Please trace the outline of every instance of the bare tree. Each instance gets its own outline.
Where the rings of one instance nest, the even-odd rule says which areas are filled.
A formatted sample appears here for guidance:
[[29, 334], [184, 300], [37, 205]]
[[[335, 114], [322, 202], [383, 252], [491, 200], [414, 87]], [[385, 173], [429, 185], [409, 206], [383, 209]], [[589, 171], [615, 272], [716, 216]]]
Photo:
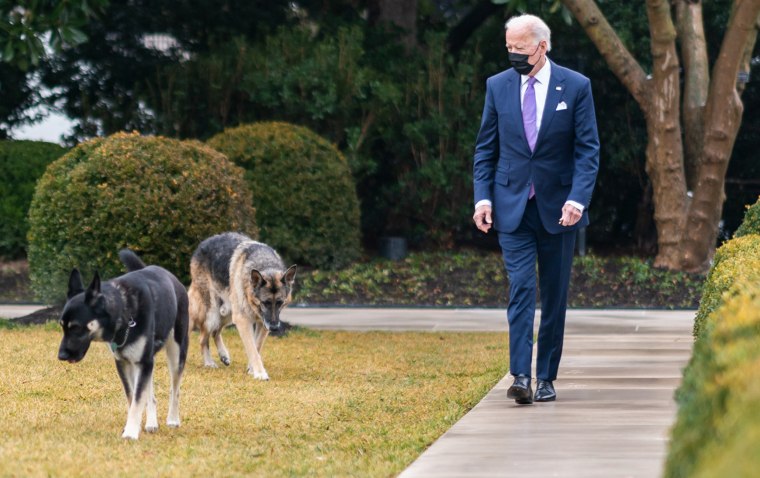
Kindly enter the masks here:
[[720, 52], [710, 75], [700, 0], [646, 0], [652, 52], [652, 71], [649, 75], [626, 48], [594, 0], [562, 0], [586, 32], [615, 74], [633, 96], [643, 111], [647, 126], [646, 170], [652, 182], [658, 240], [656, 266], [685, 271], [705, 271], [714, 252], [725, 195], [724, 190], [726, 172], [743, 113], [741, 97], [749, 70], [749, 61], [757, 36], [760, 0], [734, 0]]

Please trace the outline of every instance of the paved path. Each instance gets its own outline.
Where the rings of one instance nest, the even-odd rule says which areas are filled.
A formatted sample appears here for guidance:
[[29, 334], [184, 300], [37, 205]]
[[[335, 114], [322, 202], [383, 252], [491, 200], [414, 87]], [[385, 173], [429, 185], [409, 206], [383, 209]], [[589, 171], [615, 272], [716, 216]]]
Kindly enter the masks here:
[[[435, 477], [652, 477], [660, 476], [666, 453], [669, 429], [675, 418], [674, 390], [680, 382], [681, 370], [690, 357], [693, 311], [591, 310], [569, 310], [564, 353], [557, 386], [557, 402], [519, 406], [506, 399], [506, 389], [511, 381], [506, 377], [475, 407], [421, 455], [400, 477], [404, 478]], [[316, 328], [358, 330], [503, 331], [506, 327], [505, 311], [495, 309], [291, 308], [283, 313], [283, 319], [297, 325]], [[0, 306], [0, 317], [15, 317], [32, 312], [36, 307]]]

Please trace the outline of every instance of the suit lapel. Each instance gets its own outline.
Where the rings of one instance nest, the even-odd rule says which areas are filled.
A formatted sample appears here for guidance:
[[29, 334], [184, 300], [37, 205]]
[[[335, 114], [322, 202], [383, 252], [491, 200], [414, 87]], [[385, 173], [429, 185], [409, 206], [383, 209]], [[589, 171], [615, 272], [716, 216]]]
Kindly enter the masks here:
[[555, 115], [557, 106], [561, 101], [566, 89], [565, 84], [565, 76], [557, 65], [552, 62], [551, 67], [551, 73], [541, 124], [538, 135], [534, 152], [538, 150], [546, 133], [551, 126], [551, 122]]

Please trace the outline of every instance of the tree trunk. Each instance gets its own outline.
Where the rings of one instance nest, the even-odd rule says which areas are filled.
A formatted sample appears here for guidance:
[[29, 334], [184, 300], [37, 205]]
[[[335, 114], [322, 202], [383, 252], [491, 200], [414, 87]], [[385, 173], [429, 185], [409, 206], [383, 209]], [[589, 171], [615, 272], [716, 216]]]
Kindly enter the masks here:
[[684, 70], [683, 81], [684, 87], [682, 104], [684, 139], [684, 166], [686, 177], [687, 190], [693, 191], [697, 182], [698, 164], [701, 157], [703, 133], [703, 113], [707, 98], [709, 86], [709, 70], [706, 43], [704, 31], [701, 0], [677, 0], [675, 3], [678, 35], [680, 42], [680, 51]]
[[648, 142], [646, 150], [646, 170], [652, 182], [658, 238], [658, 254], [655, 260], [655, 266], [661, 267], [676, 268], [680, 257], [679, 245], [687, 208], [687, 199], [680, 122], [680, 83], [679, 72], [680, 66], [675, 44], [676, 33], [670, 12], [670, 3], [665, 0], [647, 0], [646, 7], [649, 22], [653, 63], [650, 109], [645, 113], [648, 132]]
[[737, 88], [737, 77], [748, 39], [756, 33], [757, 19], [760, 12], [760, 0], [736, 0], [719, 55], [713, 70], [711, 85], [705, 112], [705, 135], [697, 185], [689, 212], [683, 239], [681, 269], [689, 271], [703, 270], [709, 265], [717, 238], [719, 223], [725, 198], [724, 188], [726, 171], [741, 122], [743, 107]]
[[506, 6], [501, 4], [497, 4], [489, 0], [482, 0], [470, 10], [455, 27], [451, 29], [447, 37], [447, 43], [449, 52], [456, 53], [463, 47], [467, 40], [471, 37], [472, 33], [494, 14], [504, 10]]
[[[748, 48], [755, 43], [760, 11], [760, 0], [735, 0], [719, 57], [714, 67], [711, 80], [701, 71], [700, 34], [702, 27], [698, 25], [701, 9], [696, 0], [690, 0], [688, 5], [676, 3], [683, 48], [692, 47], [684, 62], [687, 69], [685, 87], [687, 96], [684, 100], [685, 139], [690, 142], [689, 154], [696, 154], [697, 166], [692, 199], [687, 194], [683, 144], [681, 138], [679, 64], [675, 43], [676, 33], [670, 11], [670, 2], [663, 0], [646, 0], [652, 46], [653, 70], [650, 80], [642, 80], [643, 71], [622, 44], [593, 0], [562, 0], [563, 4], [572, 12], [616, 75], [634, 97], [644, 112], [648, 133], [646, 170], [652, 182], [659, 247], [655, 265], [677, 270], [705, 271], [714, 252], [724, 199], [725, 174], [740, 124], [743, 107], [739, 95], [743, 86], [737, 86], [737, 76], [741, 62], [748, 62]], [[705, 105], [700, 117], [699, 106], [703, 81], [709, 84]], [[692, 134], [701, 127], [703, 132], [699, 139]]]

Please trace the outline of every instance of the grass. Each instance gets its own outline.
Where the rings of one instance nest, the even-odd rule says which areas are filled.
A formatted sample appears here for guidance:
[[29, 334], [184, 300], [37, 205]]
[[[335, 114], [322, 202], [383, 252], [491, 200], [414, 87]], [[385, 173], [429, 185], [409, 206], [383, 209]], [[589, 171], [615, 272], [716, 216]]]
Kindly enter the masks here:
[[155, 375], [160, 428], [156, 435], [143, 432], [136, 443], [119, 438], [126, 419], [126, 404], [110, 353], [103, 344], [94, 344], [83, 361], [73, 366], [55, 359], [61, 334], [56, 324], [40, 326], [0, 328], [0, 399], [5, 417], [0, 445], [0, 476], [395, 476], [487, 393], [508, 370], [506, 333], [446, 333], [332, 332], [296, 328], [285, 338], [270, 338], [264, 349], [264, 360], [272, 380], [260, 383], [246, 375], [243, 347], [233, 328], [224, 331], [233, 362], [229, 368], [203, 369], [197, 342], [197, 333], [193, 333], [181, 394], [181, 429], [169, 429], [165, 425], [169, 377], [163, 352], [157, 360]]

